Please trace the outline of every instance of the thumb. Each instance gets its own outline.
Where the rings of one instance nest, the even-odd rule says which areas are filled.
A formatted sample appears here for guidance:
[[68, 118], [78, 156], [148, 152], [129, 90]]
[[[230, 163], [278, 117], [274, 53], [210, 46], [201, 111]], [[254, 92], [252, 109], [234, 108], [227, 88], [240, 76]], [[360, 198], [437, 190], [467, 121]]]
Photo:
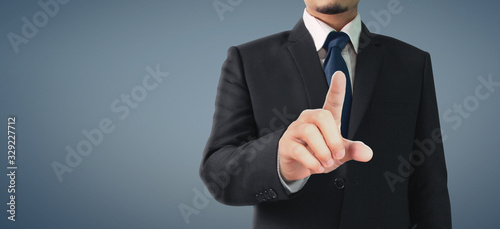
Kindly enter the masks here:
[[340, 159], [342, 162], [346, 162], [352, 160], [358, 161], [361, 162], [367, 162], [371, 160], [373, 156], [373, 152], [371, 148], [362, 142], [360, 141], [353, 141], [345, 139], [344, 138], [345, 153], [346, 151], [344, 158]]

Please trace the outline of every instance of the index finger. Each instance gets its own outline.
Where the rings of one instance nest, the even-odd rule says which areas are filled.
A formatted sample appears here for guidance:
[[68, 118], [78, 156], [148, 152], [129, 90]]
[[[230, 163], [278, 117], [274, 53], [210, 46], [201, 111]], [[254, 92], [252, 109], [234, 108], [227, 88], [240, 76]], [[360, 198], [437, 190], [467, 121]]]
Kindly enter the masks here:
[[342, 111], [345, 94], [346, 82], [345, 74], [341, 71], [336, 71], [332, 77], [331, 84], [326, 97], [323, 109], [328, 110], [332, 113], [336, 123], [340, 126]]

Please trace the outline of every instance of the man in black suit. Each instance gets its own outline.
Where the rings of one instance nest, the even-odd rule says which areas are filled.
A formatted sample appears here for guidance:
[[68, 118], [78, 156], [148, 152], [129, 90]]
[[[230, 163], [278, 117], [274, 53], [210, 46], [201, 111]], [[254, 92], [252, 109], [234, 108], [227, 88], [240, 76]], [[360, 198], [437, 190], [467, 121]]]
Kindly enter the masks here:
[[[440, 133], [439, 120], [430, 57], [428, 53], [395, 39], [370, 33], [361, 21], [357, 8], [358, 0], [305, 0], [306, 8], [302, 18], [293, 29], [230, 48], [219, 81], [212, 131], [206, 146], [200, 169], [201, 177], [214, 197], [222, 203], [230, 205], [254, 205], [253, 228], [451, 228], [451, 218], [444, 153]], [[344, 37], [348, 42], [338, 46], [337, 37]]]

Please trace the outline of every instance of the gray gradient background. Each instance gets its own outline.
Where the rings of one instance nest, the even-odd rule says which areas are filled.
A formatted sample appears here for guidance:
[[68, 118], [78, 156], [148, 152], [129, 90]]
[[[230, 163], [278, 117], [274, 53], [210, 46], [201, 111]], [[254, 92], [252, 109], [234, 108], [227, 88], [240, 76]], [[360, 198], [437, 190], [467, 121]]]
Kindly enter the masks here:
[[[220, 19], [210, 1], [159, 1], [69, 1], [26, 45], [21, 45], [17, 55], [6, 38], [9, 32], [21, 33], [22, 17], [30, 18], [41, 9], [35, 1], [0, 1], [0, 130], [0, 171], [6, 171], [6, 120], [9, 115], [17, 115], [17, 162], [19, 166], [17, 180], [17, 221], [13, 223], [6, 220], [8, 176], [0, 176], [0, 228], [250, 228], [252, 207], [230, 207], [222, 205], [210, 197], [208, 206], [192, 217], [187, 225], [177, 208], [181, 202], [193, 207], [194, 190], [204, 190], [197, 172], [203, 149], [210, 130], [217, 82], [228, 47], [292, 28], [302, 15], [305, 4], [301, 1], [255, 1], [245, 0]], [[473, 94], [480, 76], [492, 75], [495, 81], [500, 81], [499, 52], [500, 4], [496, 1], [433, 1], [401, 0], [402, 12], [393, 16], [389, 24], [381, 27], [380, 32], [405, 41], [431, 53], [443, 130], [448, 137], [445, 147], [449, 176], [454, 228], [495, 228], [500, 224], [499, 141], [500, 86], [456, 129], [443, 119], [444, 112]], [[53, 161], [64, 162], [67, 144], [73, 148], [83, 137], [81, 130], [97, 128], [100, 120], [108, 116], [117, 129], [104, 136], [103, 142], [92, 151], [73, 172], [64, 175], [64, 181], [60, 183], [51, 167]], [[110, 110], [111, 102], [141, 83], [147, 67], [157, 65], [171, 74], [122, 120]], [[387, 1], [361, 1], [359, 11], [365, 23], [375, 20], [370, 11], [387, 9]]]

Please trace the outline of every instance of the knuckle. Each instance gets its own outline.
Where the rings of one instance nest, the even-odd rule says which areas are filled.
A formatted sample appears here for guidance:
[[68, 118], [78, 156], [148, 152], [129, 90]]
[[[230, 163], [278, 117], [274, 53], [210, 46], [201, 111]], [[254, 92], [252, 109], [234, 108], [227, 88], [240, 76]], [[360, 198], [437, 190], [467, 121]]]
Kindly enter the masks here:
[[298, 119], [293, 121], [292, 121], [288, 127], [287, 129], [293, 128], [294, 127], [300, 123], [300, 120]]
[[312, 161], [308, 167], [314, 172], [318, 171], [320, 169], [321, 165], [318, 161]]
[[279, 140], [278, 145], [278, 153], [283, 152], [284, 149], [285, 153], [288, 145], [287, 142], [288, 144], [288, 142], [285, 136], [284, 136]]
[[310, 115], [311, 114], [311, 110], [309, 109], [305, 109], [307, 110], [303, 110], [299, 116], [300, 117], [305, 117]]
[[327, 151], [317, 151], [319, 152], [315, 152], [315, 154], [318, 158], [320, 160], [324, 162], [326, 162], [330, 157], [329, 158], [330, 153]]
[[315, 117], [316, 119], [322, 121], [320, 120], [324, 120], [328, 118], [329, 118], [330, 114], [331, 115], [330, 111], [321, 109], [317, 112], [316, 113], [316, 117]]
[[292, 130], [289, 127], [283, 134], [279, 140], [279, 145], [287, 145], [285, 144], [289, 141]]
[[316, 127], [311, 124], [304, 124], [302, 128], [302, 132], [306, 138], [307, 137], [310, 136], [314, 134], [316, 130]]
[[299, 144], [295, 144], [295, 145], [291, 147], [290, 152], [291, 155], [290, 156], [295, 159], [299, 158], [302, 152], [302, 148]]
[[327, 101], [326, 101], [329, 106], [335, 108], [339, 108], [343, 105], [336, 100], [332, 99]]
[[339, 147], [343, 148], [344, 147], [343, 145], [343, 141], [340, 136], [335, 136], [332, 140], [331, 138], [331, 143], [333, 147]]
[[303, 165], [307, 167], [310, 167], [312, 163], [310, 160], [310, 158], [306, 155], [304, 154], [302, 154], [298, 156], [298, 158]]
[[339, 136], [337, 135], [332, 138], [331, 138], [327, 141], [328, 147], [332, 152], [336, 152], [340, 150], [344, 149], [344, 144], [342, 138]]
[[297, 135], [298, 127], [300, 127], [301, 122], [295, 121], [288, 126], [283, 135], [283, 137], [288, 139], [292, 138], [292, 137]]
[[334, 153], [335, 153], [344, 149], [344, 145], [342, 144], [332, 144], [334, 145], [330, 146], [330, 150]]

